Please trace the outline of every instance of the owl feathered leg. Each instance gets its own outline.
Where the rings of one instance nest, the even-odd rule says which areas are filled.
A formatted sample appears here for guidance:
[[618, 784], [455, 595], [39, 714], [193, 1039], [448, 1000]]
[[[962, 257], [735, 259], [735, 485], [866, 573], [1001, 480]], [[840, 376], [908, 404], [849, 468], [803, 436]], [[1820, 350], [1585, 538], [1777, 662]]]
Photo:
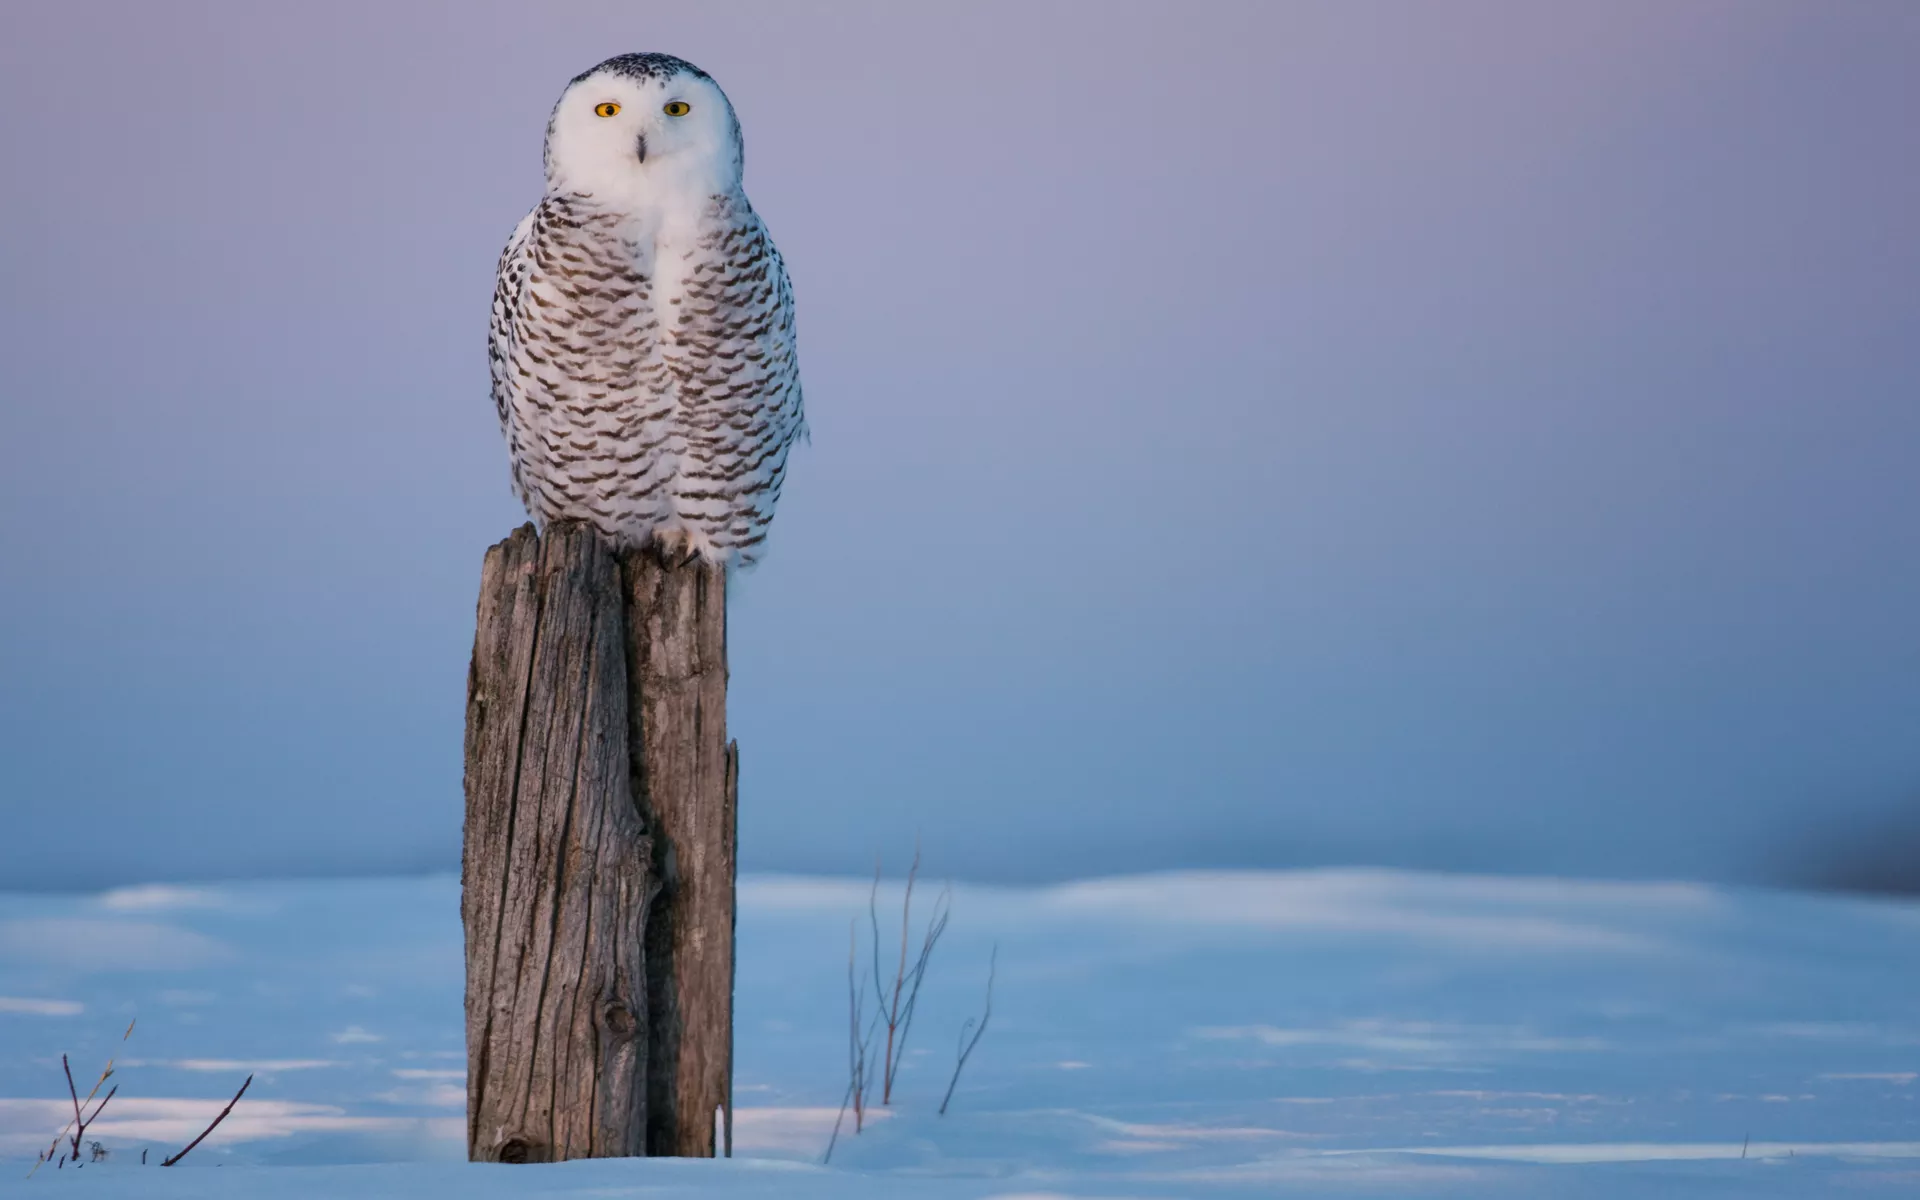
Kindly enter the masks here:
[[671, 526], [654, 530], [650, 539], [650, 545], [663, 563], [672, 566], [685, 566], [704, 557], [718, 562], [720, 556], [709, 537], [702, 531], [684, 526]]

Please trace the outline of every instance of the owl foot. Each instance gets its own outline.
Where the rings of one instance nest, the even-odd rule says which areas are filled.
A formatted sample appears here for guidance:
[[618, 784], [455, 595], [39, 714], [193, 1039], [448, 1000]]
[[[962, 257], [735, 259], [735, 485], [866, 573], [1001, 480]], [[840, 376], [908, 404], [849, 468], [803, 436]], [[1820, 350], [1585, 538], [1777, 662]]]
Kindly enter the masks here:
[[654, 553], [663, 564], [671, 566], [682, 562], [689, 552], [691, 539], [687, 530], [679, 528], [656, 529], [651, 536], [651, 543]]
[[678, 527], [655, 531], [651, 542], [655, 552], [661, 562], [668, 567], [686, 567], [703, 557], [710, 544], [705, 535], [693, 530]]

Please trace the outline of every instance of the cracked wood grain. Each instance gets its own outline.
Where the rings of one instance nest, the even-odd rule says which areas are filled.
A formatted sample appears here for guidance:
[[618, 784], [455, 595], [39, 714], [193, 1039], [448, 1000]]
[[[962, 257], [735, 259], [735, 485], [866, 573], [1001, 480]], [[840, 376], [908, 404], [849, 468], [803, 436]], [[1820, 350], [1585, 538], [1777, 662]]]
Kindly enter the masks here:
[[650, 552], [618, 552], [581, 524], [556, 523], [542, 536], [526, 525], [487, 552], [468, 685], [462, 911], [466, 939], [469, 1157], [476, 1161], [527, 1162], [637, 1155], [709, 1156], [730, 1148], [737, 748], [726, 739], [725, 571], [702, 563], [665, 565]]

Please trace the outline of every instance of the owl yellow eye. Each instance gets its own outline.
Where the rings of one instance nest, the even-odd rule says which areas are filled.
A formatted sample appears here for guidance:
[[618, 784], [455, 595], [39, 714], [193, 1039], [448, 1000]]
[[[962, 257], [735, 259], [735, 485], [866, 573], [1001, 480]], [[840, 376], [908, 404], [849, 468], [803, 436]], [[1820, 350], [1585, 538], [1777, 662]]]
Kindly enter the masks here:
[[593, 110], [597, 116], [604, 118], [610, 118], [617, 115], [621, 110], [621, 105], [613, 102], [604, 102], [597, 105]]
[[663, 110], [666, 115], [677, 117], [687, 115], [690, 111], [690, 105], [682, 101], [671, 101], [664, 106]]

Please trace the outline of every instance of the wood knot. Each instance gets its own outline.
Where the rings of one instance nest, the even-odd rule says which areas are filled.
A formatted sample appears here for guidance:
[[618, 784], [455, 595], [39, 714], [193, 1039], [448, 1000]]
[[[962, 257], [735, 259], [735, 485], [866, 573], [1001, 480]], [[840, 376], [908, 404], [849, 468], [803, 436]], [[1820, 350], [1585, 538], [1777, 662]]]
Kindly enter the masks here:
[[638, 1029], [638, 1019], [630, 1007], [619, 1000], [609, 1000], [604, 1005], [601, 1013], [603, 1026], [610, 1034], [624, 1039], [633, 1037]]
[[531, 1161], [532, 1147], [526, 1140], [514, 1138], [506, 1141], [499, 1148], [498, 1161], [507, 1164], [523, 1164]]

